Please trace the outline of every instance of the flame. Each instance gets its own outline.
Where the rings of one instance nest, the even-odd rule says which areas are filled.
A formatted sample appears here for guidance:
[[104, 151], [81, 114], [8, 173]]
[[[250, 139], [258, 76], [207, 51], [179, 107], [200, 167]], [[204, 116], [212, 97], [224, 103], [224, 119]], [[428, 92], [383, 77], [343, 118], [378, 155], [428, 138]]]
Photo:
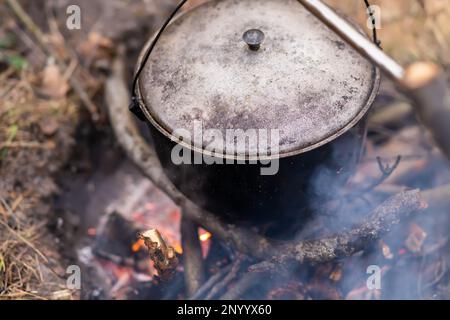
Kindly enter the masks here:
[[174, 249], [178, 254], [182, 254], [183, 252], [182, 246], [180, 244], [176, 243], [174, 247]]
[[140, 249], [144, 244], [144, 240], [142, 239], [138, 239], [132, 246], [132, 251], [135, 252], [139, 251]]
[[212, 234], [206, 231], [205, 232], [200, 234], [199, 237], [200, 241], [204, 242], [208, 240], [212, 237]]

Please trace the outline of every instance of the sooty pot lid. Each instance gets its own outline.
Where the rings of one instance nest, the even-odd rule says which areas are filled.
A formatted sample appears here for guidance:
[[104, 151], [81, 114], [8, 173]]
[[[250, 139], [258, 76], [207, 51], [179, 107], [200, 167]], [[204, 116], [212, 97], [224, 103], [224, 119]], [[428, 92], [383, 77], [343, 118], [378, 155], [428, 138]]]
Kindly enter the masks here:
[[[271, 133], [279, 130], [279, 157], [305, 152], [327, 143], [351, 128], [363, 117], [373, 100], [379, 81], [378, 70], [324, 25], [295, 0], [211, 0], [181, 15], [169, 25], [160, 38], [144, 68], [139, 81], [139, 92], [144, 104], [143, 110], [147, 118], [165, 135], [172, 138], [174, 131], [184, 142], [205, 153], [209, 151], [223, 153], [226, 157], [253, 158], [265, 155], [273, 144], [268, 137], [277, 137]], [[249, 134], [255, 130], [259, 140], [266, 139], [269, 143], [257, 143], [244, 139], [226, 140], [227, 129], [233, 131], [240, 129]], [[234, 144], [234, 155], [231, 151], [230, 143]], [[218, 138], [217, 132], [222, 133], [223, 139]]]

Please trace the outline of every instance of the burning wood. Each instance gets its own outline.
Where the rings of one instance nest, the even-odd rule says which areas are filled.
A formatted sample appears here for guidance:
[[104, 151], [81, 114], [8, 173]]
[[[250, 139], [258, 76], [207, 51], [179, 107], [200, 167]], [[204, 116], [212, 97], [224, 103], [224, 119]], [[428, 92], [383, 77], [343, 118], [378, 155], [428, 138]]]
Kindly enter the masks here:
[[157, 229], [151, 229], [141, 234], [139, 234], [139, 238], [143, 240], [145, 245], [149, 251], [150, 257], [153, 262], [154, 266], [157, 271], [159, 276], [163, 279], [167, 279], [171, 277], [175, 270], [178, 265], [178, 259], [174, 248], [167, 245], [165, 241]]

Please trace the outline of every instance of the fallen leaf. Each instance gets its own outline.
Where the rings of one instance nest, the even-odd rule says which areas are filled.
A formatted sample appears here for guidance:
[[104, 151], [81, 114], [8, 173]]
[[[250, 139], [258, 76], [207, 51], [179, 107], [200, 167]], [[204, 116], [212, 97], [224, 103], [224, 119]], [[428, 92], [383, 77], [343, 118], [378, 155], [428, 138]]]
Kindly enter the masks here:
[[48, 97], [57, 99], [64, 98], [67, 93], [69, 89], [69, 85], [66, 78], [65, 80], [59, 69], [53, 61], [50, 61], [47, 65], [42, 73], [42, 83], [40, 92], [44, 95]]
[[81, 43], [79, 47], [79, 52], [86, 60], [91, 61], [105, 58], [109, 58], [111, 53], [114, 46], [112, 40], [96, 32], [90, 32], [86, 40]]

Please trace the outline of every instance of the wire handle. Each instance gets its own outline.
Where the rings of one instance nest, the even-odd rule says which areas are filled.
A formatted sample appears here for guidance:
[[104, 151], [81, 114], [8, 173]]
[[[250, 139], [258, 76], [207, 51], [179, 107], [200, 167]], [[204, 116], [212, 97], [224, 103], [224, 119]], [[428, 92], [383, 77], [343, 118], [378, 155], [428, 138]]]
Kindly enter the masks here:
[[373, 11], [371, 10], [371, 6], [368, 0], [364, 0], [367, 10], [371, 19], [372, 25], [373, 41], [381, 50], [381, 42], [378, 38], [376, 26], [376, 20]]

